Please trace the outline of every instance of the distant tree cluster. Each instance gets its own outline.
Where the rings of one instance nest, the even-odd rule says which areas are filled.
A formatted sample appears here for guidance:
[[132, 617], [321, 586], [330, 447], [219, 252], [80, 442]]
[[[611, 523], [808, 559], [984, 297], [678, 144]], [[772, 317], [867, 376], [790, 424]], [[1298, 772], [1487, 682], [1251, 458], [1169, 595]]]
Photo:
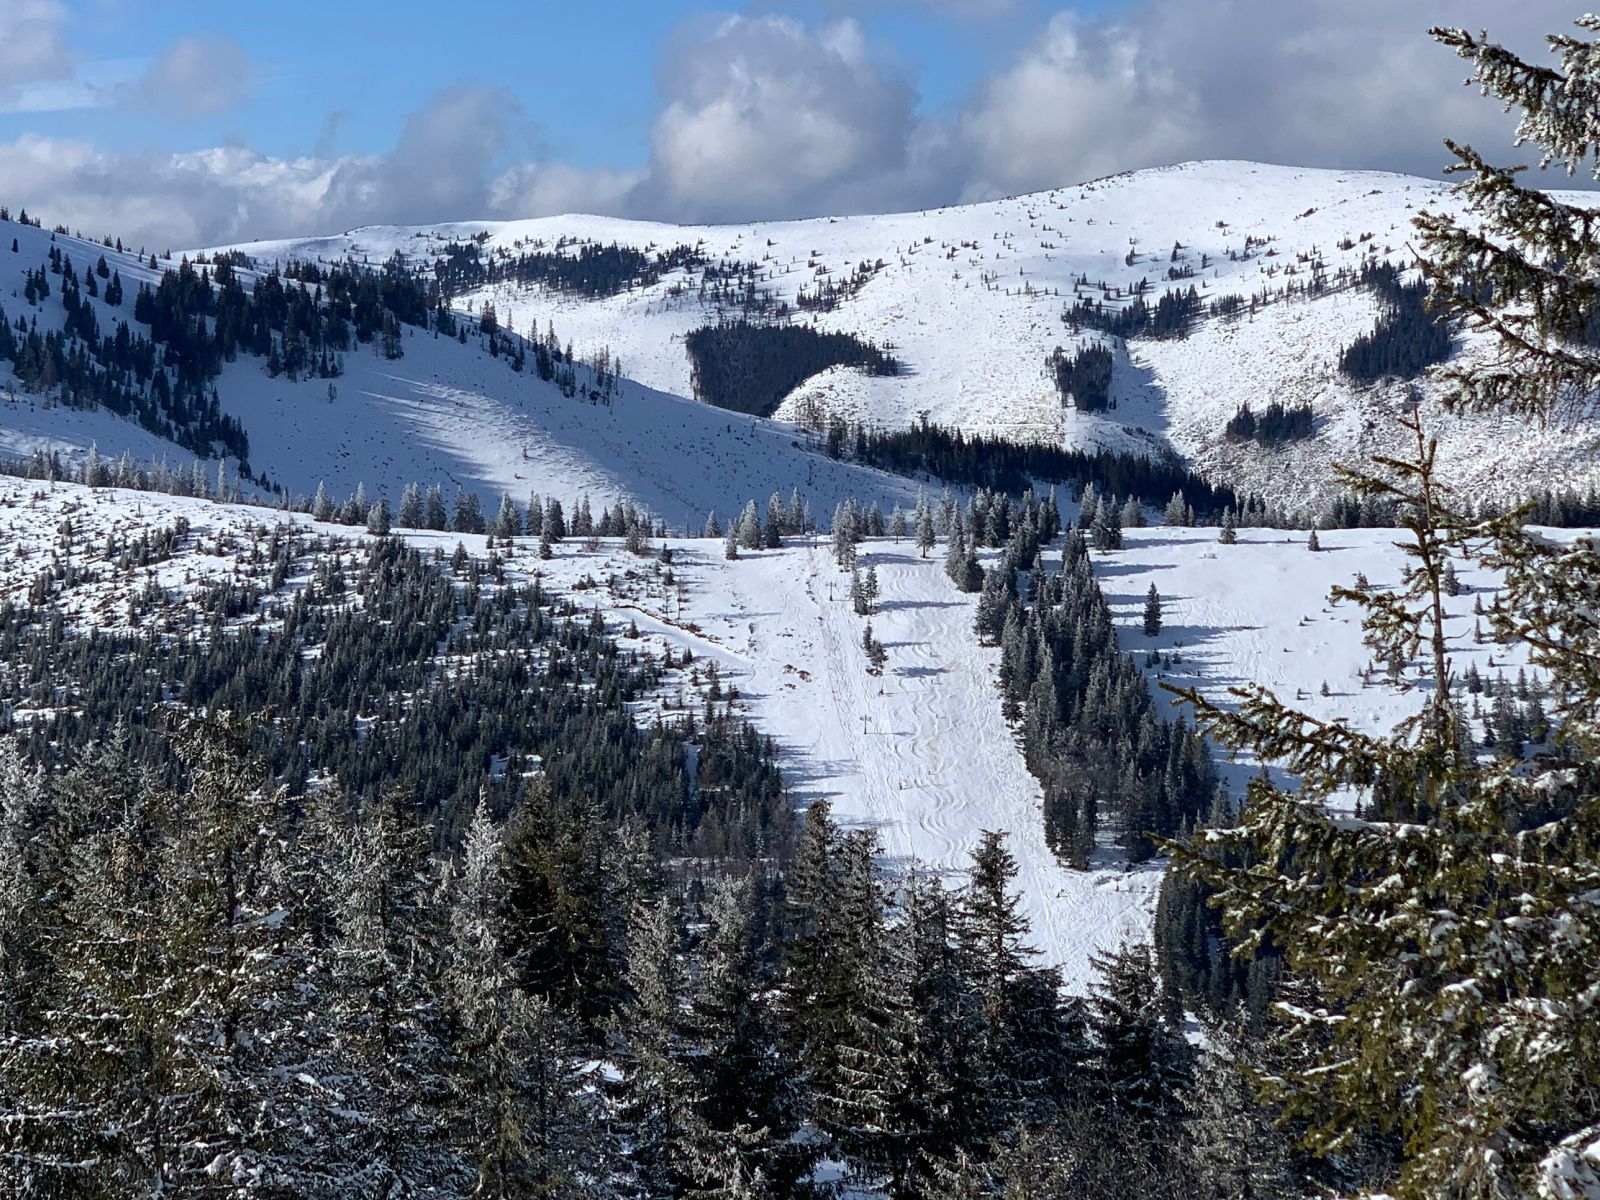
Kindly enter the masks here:
[[553, 247], [485, 255], [478, 242], [450, 243], [434, 261], [434, 274], [446, 298], [487, 286], [504, 283], [527, 287], [539, 286], [592, 298], [609, 297], [630, 289], [653, 286], [668, 274], [705, 267], [708, 259], [695, 247], [680, 245], [651, 253], [615, 243], [573, 242], [561, 238]]
[[1358, 384], [1373, 384], [1384, 378], [1415, 379], [1431, 365], [1447, 360], [1452, 350], [1451, 324], [1427, 307], [1428, 285], [1425, 280], [1403, 283], [1398, 268], [1386, 263], [1368, 263], [1361, 272], [1361, 283], [1379, 296], [1381, 313], [1372, 333], [1357, 338], [1340, 356], [1340, 369], [1345, 376]]
[[[213, 455], [219, 448], [244, 462], [248, 460], [248, 441], [237, 421], [223, 413], [211, 381], [219, 368], [208, 332], [192, 337], [164, 328], [147, 336], [135, 332], [127, 321], [117, 320], [114, 334], [102, 333], [100, 313], [123, 304], [123, 286], [119, 271], [108, 271], [102, 287], [97, 270], [86, 266], [80, 274], [68, 253], [52, 245], [46, 265], [27, 275], [23, 298], [30, 307], [41, 306], [55, 293], [66, 316], [60, 330], [39, 331], [37, 322], [18, 317], [13, 324], [0, 308], [0, 361], [7, 361], [23, 389], [53, 394], [70, 407], [101, 407], [136, 420], [146, 429], [200, 455]], [[141, 317], [137, 300], [135, 320], [149, 320], [148, 311]], [[53, 288], [50, 275], [59, 277]], [[149, 294], [141, 287], [140, 300]]]
[[828, 453], [904, 475], [930, 475], [956, 486], [985, 488], [1017, 495], [1035, 484], [1063, 484], [1079, 489], [1091, 483], [1103, 491], [1136, 498], [1153, 508], [1165, 505], [1174, 491], [1182, 492], [1202, 521], [1239, 502], [1230, 488], [1214, 486], [1173, 459], [1160, 459], [1098, 449], [1089, 453], [1040, 442], [1016, 442], [1000, 437], [953, 430], [925, 421], [898, 431], [875, 430], [834, 417], [825, 422]]
[[685, 344], [690, 359], [692, 386], [697, 399], [729, 410], [764, 417], [771, 415], [793, 389], [810, 377], [834, 366], [855, 367], [871, 375], [889, 376], [900, 372], [899, 361], [875, 346], [846, 333], [827, 333], [798, 324], [761, 324], [740, 320], [700, 327], [686, 335]]
[[[1015, 501], [1001, 494], [979, 492], [965, 510], [951, 501], [941, 505], [939, 522], [946, 536], [946, 572], [960, 590], [978, 593], [974, 630], [982, 641], [1001, 646], [1000, 683], [1003, 711], [1018, 728], [1026, 763], [1045, 787], [1044, 819], [1047, 841], [1062, 859], [1081, 869], [1087, 867], [1104, 831], [1136, 862], [1154, 855], [1157, 841], [1191, 829], [1209, 812], [1217, 789], [1207, 746], [1181, 721], [1168, 724], [1157, 713], [1142, 671], [1120, 651], [1108, 608], [1087, 556], [1090, 542], [1102, 551], [1120, 549], [1124, 526], [1144, 523], [1137, 500], [1118, 501], [1086, 488], [1082, 504], [1083, 527], [1067, 530], [1060, 569], [1051, 572], [1042, 552], [1058, 535], [1061, 520], [1052, 496], [1041, 499], [1028, 491]], [[983, 546], [1004, 548], [998, 562], [984, 570], [976, 553]]]
[[1165, 291], [1153, 306], [1147, 303], [1141, 290], [1136, 290], [1131, 302], [1119, 309], [1095, 300], [1078, 300], [1063, 313], [1063, 321], [1075, 332], [1085, 329], [1097, 330], [1124, 339], [1143, 337], [1162, 339], [1179, 339], [1187, 337], [1202, 310], [1202, 303], [1197, 289], [1192, 286], [1186, 290]]
[[850, 275], [838, 280], [825, 276], [813, 285], [799, 287], [795, 297], [795, 308], [801, 312], [827, 312], [835, 310], [842, 304], [853, 297], [885, 267], [885, 262], [881, 258], [872, 261], [864, 260], [856, 265]]
[[1063, 404], [1071, 403], [1080, 411], [1090, 412], [1103, 411], [1112, 406], [1111, 390], [1113, 377], [1114, 357], [1110, 348], [1100, 345], [1086, 347], [1070, 357], [1058, 346], [1047, 361], [1047, 368]]
[[1306, 439], [1314, 435], [1314, 417], [1310, 403], [1288, 407], [1278, 401], [1272, 401], [1260, 414], [1256, 414], [1247, 403], [1242, 405], [1234, 417], [1227, 422], [1224, 431], [1224, 439], [1231, 442], [1253, 441], [1264, 446], [1275, 447], [1291, 441]]

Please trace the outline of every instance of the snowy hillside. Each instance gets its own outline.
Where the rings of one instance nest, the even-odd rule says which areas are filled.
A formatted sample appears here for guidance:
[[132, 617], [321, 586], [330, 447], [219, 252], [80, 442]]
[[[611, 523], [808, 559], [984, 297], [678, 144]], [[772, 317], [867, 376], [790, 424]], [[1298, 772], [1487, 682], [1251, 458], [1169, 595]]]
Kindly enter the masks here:
[[[605, 404], [569, 396], [469, 344], [406, 327], [401, 359], [384, 359], [375, 344], [357, 347], [343, 358], [344, 374], [334, 381], [268, 375], [262, 359], [244, 356], [223, 366], [214, 386], [223, 411], [240, 422], [249, 440], [251, 468], [293, 494], [310, 495], [321, 482], [338, 498], [364, 483], [369, 495], [395, 501], [408, 482], [475, 489], [490, 512], [505, 493], [524, 503], [531, 491], [569, 501], [588, 494], [596, 507], [630, 499], [676, 529], [699, 528], [709, 510], [733, 514], [748, 501], [798, 487], [822, 519], [846, 496], [890, 505], [913, 501], [916, 488], [905, 480], [833, 461], [803, 449], [803, 434], [787, 424], [740, 417], [623, 380]], [[0, 457], [24, 457], [41, 448], [73, 459], [95, 445], [104, 458], [128, 452], [141, 463], [193, 461], [182, 449], [107, 411], [68, 408], [18, 387], [8, 363], [0, 362]], [[134, 292], [161, 275], [146, 263], [93, 242], [14, 223], [0, 224], [0, 300], [10, 321], [24, 319], [44, 330], [62, 328], [59, 276], [44, 272], [57, 286], [53, 294], [30, 306], [24, 293], [26, 273], [43, 270], [52, 248], [61, 250], [81, 273], [102, 257], [121, 277], [126, 295], [119, 308], [91, 298], [104, 334], [130, 318]]]
[[[1077, 298], [1121, 305], [1142, 280], [1152, 302], [1165, 291], [1198, 287], [1202, 303], [1306, 286], [1317, 264], [1329, 281], [1371, 259], [1407, 264], [1411, 219], [1419, 209], [1455, 207], [1445, 184], [1390, 174], [1287, 168], [1239, 162], [1205, 162], [1147, 171], [990, 203], [904, 214], [720, 227], [682, 227], [578, 216], [417, 228], [371, 227], [337, 236], [242, 246], [257, 262], [354, 257], [378, 264], [396, 253], [429, 264], [450, 244], [476, 239], [488, 260], [587, 242], [657, 250], [686, 245], [716, 264], [746, 264], [756, 287], [784, 303], [866, 272], [831, 311], [808, 310], [801, 319], [890, 347], [910, 368], [892, 379], [833, 369], [796, 388], [777, 415], [798, 418], [812, 402], [871, 423], [902, 427], [924, 414], [971, 431], [1140, 450], [1166, 445], [1230, 482], [1292, 504], [1328, 487], [1331, 463], [1389, 444], [1387, 414], [1404, 396], [1401, 386], [1357, 389], [1336, 372], [1339, 350], [1372, 328], [1378, 307], [1369, 291], [1336, 291], [1274, 304], [1232, 320], [1206, 319], [1187, 340], [1135, 340], [1117, 359], [1114, 410], [1091, 415], [1063, 409], [1043, 365], [1052, 350], [1106, 340], [1102, 334], [1070, 332], [1060, 315]], [[454, 299], [465, 312], [493, 303], [501, 322], [520, 330], [551, 325], [583, 355], [605, 347], [622, 361], [624, 374], [663, 391], [686, 396], [692, 390], [684, 334], [733, 310], [699, 298], [705, 272], [685, 270], [602, 299], [502, 283], [466, 291]], [[1595, 431], [1588, 426], [1509, 433], [1491, 419], [1451, 419], [1441, 426], [1442, 455], [1479, 494], [1522, 495], [1537, 464], [1540, 484], [1585, 486], [1596, 479]], [[1316, 437], [1284, 452], [1223, 444], [1221, 427], [1243, 402], [1262, 408], [1273, 400], [1311, 403], [1318, 419]]]
[[[511, 582], [536, 576], [583, 610], [597, 606], [626, 646], [691, 653], [695, 667], [670, 674], [644, 709], [676, 711], [702, 703], [711, 662], [757, 728], [775, 739], [792, 800], [800, 807], [826, 797], [841, 823], [874, 829], [891, 867], [925, 869], [957, 882], [983, 830], [1007, 831], [1035, 941], [1075, 989], [1088, 980], [1088, 953], [1147, 932], [1162, 872], [1159, 861], [1131, 870], [1108, 849], [1083, 873], [1063, 867], [1044, 843], [1038, 782], [1027, 772], [994, 683], [1000, 651], [979, 645], [972, 630], [976, 597], [955, 592], [937, 555], [922, 560], [911, 544], [874, 539], [861, 548], [860, 564], [876, 566], [883, 590], [871, 626], [889, 654], [884, 674], [871, 676], [844, 575], [823, 545], [796, 544], [727, 561], [718, 541], [671, 540], [672, 565], [627, 553], [616, 539], [600, 539], [591, 548], [569, 539], [548, 562], [537, 558], [531, 541], [519, 540], [504, 563]], [[1327, 588], [1362, 571], [1379, 584], [1396, 574], [1402, 559], [1386, 530], [1324, 534], [1324, 552], [1309, 553], [1300, 536], [1246, 529], [1232, 548], [1216, 545], [1215, 530], [1129, 530], [1126, 550], [1097, 556], [1096, 568], [1118, 624], [1122, 644], [1142, 665], [1153, 648], [1172, 657], [1150, 677], [1199, 685], [1213, 696], [1247, 680], [1265, 683], [1319, 715], [1347, 714], [1361, 728], [1383, 731], [1418, 704], [1420, 694], [1362, 682], [1367, 654], [1353, 612], [1326, 608]], [[182, 606], [201, 584], [238, 578], [239, 558], [261, 543], [260, 527], [283, 521], [318, 528], [303, 515], [139, 492], [0, 479], [0, 600], [26, 597], [70, 522], [76, 547], [59, 562], [75, 571], [57, 599], [66, 621], [83, 629], [125, 628], [132, 600], [157, 583], [172, 606]], [[1459, 599], [1462, 665], [1514, 677], [1521, 660], [1500, 647], [1472, 645], [1472, 604], [1494, 580], [1466, 569]], [[110, 547], [177, 524], [189, 523], [174, 555], [150, 570], [117, 568]], [[485, 554], [483, 537], [400, 530], [417, 546]], [[1166, 627], [1152, 640], [1138, 628], [1145, 592], [1153, 581], [1163, 595]], [[1235, 795], [1252, 767], [1231, 768]], [[326, 526], [333, 538], [361, 537], [341, 526]]]
[[[1115, 619], [1122, 648], [1146, 669], [1153, 683], [1198, 687], [1209, 699], [1227, 704], [1228, 689], [1257, 683], [1275, 691], [1280, 699], [1322, 720], [1344, 717], [1354, 728], [1383, 734], [1419, 708], [1424, 692], [1415, 686], [1392, 686], [1362, 639], [1358, 607], [1329, 605], [1330, 590], [1363, 574], [1377, 587], [1396, 586], [1406, 558], [1395, 543], [1407, 535], [1387, 528], [1319, 532], [1320, 552], [1308, 551], [1305, 534], [1263, 529], [1239, 529], [1237, 545], [1219, 545], [1216, 529], [1163, 528], [1126, 531], [1124, 550], [1097, 556], [1096, 572]], [[1476, 604], [1488, 605], [1499, 585], [1494, 574], [1472, 563], [1459, 566], [1460, 594], [1448, 600], [1452, 654], [1459, 675], [1474, 669], [1481, 678], [1514, 677], [1526, 666], [1526, 647], [1477, 641]], [[1146, 636], [1141, 627], [1148, 589], [1153, 585], [1162, 599], [1163, 625], [1157, 636]], [[1247, 760], [1224, 769], [1225, 780], [1237, 797], [1256, 767]], [[1161, 666], [1148, 665], [1151, 652], [1162, 654]]]

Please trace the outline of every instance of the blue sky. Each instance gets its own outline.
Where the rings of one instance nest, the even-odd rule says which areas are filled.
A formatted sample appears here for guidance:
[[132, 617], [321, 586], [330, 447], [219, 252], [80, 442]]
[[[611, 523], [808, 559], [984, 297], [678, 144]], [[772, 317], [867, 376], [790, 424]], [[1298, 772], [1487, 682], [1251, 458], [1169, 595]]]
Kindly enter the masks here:
[[692, 223], [920, 208], [1046, 188], [1110, 173], [1199, 158], [1243, 158], [1341, 168], [1368, 167], [1437, 176], [1446, 134], [1510, 152], [1505, 118], [1459, 83], [1463, 67], [1425, 35], [1432, 23], [1484, 27], [1525, 52], [1573, 17], [1571, 0], [1413, 0], [757, 0], [743, 5], [661, 0], [451, 4], [366, 0], [0, 0], [0, 201], [68, 223], [178, 247], [321, 232], [374, 222], [419, 223], [583, 210]]
[[[612, 0], [590, 3], [515, 3], [510, 0], [481, 0], [459, 8], [414, 0], [279, 0], [272, 4], [184, 0], [91, 0], [66, 4], [71, 45], [92, 77], [127, 83], [180, 37], [227, 37], [247, 49], [257, 76], [248, 100], [223, 113], [182, 120], [126, 104], [66, 111], [0, 114], [0, 139], [27, 131], [64, 136], [100, 136], [147, 149], [242, 142], [274, 155], [379, 152], [393, 142], [404, 114], [419, 108], [442, 84], [475, 83], [504, 88], [519, 100], [525, 115], [518, 148], [593, 166], [643, 161], [647, 153], [659, 57], [673, 32], [716, 9], [677, 0]], [[1068, 7], [1089, 16], [1113, 11], [1128, 0], [1090, 0], [1053, 8], [1032, 0], [940, 6], [882, 0], [863, 4], [769, 3], [730, 7], [729, 11], [784, 14], [812, 26], [845, 15], [857, 21], [890, 63], [917, 87], [920, 111], [932, 115], [949, 112], [998, 64], [1017, 51], [1047, 12]]]

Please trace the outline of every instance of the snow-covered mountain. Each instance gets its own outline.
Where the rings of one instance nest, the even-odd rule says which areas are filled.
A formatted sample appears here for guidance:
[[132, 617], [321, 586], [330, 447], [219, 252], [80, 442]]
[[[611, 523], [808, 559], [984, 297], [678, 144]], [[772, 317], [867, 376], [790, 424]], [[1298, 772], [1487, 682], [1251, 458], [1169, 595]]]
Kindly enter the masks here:
[[[503, 493], [523, 504], [531, 491], [566, 501], [589, 495], [596, 509], [627, 498], [677, 529], [699, 527], [712, 509], [729, 518], [751, 498], [764, 502], [772, 490], [799, 488], [821, 520], [846, 496], [889, 505], [913, 503], [917, 487], [908, 480], [829, 459], [805, 449], [803, 433], [783, 422], [753, 420], [622, 379], [604, 404], [570, 396], [470, 344], [405, 326], [402, 357], [387, 360], [373, 343], [343, 355], [343, 374], [335, 380], [268, 374], [263, 358], [243, 356], [223, 366], [213, 385], [223, 412], [239, 421], [249, 440], [250, 467], [290, 493], [306, 497], [322, 483], [337, 498], [361, 485], [394, 504], [407, 483], [476, 490], [490, 513]], [[132, 320], [133, 298], [140, 284], [153, 284], [182, 257], [151, 261], [63, 233], [7, 221], [0, 224], [0, 302], [7, 319], [46, 331], [63, 327], [60, 280], [46, 265], [52, 249], [62, 251], [79, 275], [102, 257], [123, 283], [123, 303], [113, 308], [103, 294], [91, 300], [103, 335]], [[74, 460], [95, 446], [103, 458], [128, 452], [141, 463], [191, 464], [193, 456], [129, 420], [102, 409], [75, 408], [19, 385], [10, 364], [0, 360], [0, 457], [24, 457], [42, 449]], [[40, 271], [55, 285], [51, 295], [31, 305], [26, 299], [26, 276]]]
[[[526, 252], [614, 244], [657, 252], [684, 245], [720, 267], [741, 264], [751, 285], [790, 305], [830, 285], [844, 285], [835, 307], [796, 314], [821, 329], [851, 333], [893, 350], [910, 368], [898, 377], [874, 377], [841, 367], [812, 377], [790, 394], [776, 415], [794, 420], [816, 405], [883, 427], [905, 426], [923, 415], [971, 431], [1152, 452], [1168, 446], [1216, 478], [1293, 505], [1331, 489], [1333, 462], [1356, 460], [1391, 443], [1407, 384], [1356, 387], [1337, 372], [1340, 350], [1372, 328], [1379, 306], [1369, 289], [1331, 287], [1229, 319], [1207, 318], [1186, 339], [1121, 341], [1064, 325], [1062, 311], [1076, 299], [1123, 302], [1142, 281], [1152, 304], [1163, 292], [1198, 288], [1203, 303], [1303, 289], [1316, 275], [1332, 284], [1367, 261], [1410, 262], [1410, 220], [1419, 209], [1458, 206], [1446, 184], [1392, 174], [1279, 167], [1243, 162], [1197, 162], [981, 204], [911, 213], [716, 227], [684, 227], [584, 216], [416, 227], [368, 227], [332, 236], [239, 246], [260, 265], [297, 259], [385, 261], [397, 252], [418, 265], [432, 264], [451, 244], [475, 243], [484, 261], [508, 262]], [[501, 323], [522, 331], [551, 326], [583, 356], [607, 347], [630, 378], [666, 394], [692, 394], [686, 333], [735, 310], [704, 295], [705, 272], [689, 268], [600, 299], [505, 281], [460, 291], [452, 302], [468, 313], [492, 303]], [[1585, 422], [1531, 429], [1490, 418], [1448, 417], [1437, 422], [1442, 458], [1472, 494], [1513, 498], [1537, 486], [1585, 488], [1600, 477], [1595, 428]], [[1108, 340], [1116, 346], [1115, 409], [1094, 415], [1062, 407], [1044, 364], [1050, 352]], [[1274, 401], [1313, 405], [1316, 436], [1277, 451], [1223, 441], [1223, 426], [1243, 402], [1259, 410]]]
[[[480, 262], [506, 264], [529, 252], [572, 254], [613, 243], [655, 254], [686, 246], [693, 260], [648, 282], [599, 297], [506, 281], [460, 289], [450, 299], [457, 312], [475, 316], [493, 304], [502, 329], [555, 335], [584, 361], [604, 350], [623, 375], [608, 405], [572, 398], [470, 345], [407, 327], [401, 359], [387, 360], [370, 344], [348, 354], [332, 400], [325, 380], [271, 377], [258, 357], [227, 363], [214, 383], [219, 405], [249, 436], [251, 467], [290, 492], [348, 494], [358, 483], [393, 500], [408, 481], [475, 488], [489, 507], [503, 494], [591, 495], [597, 505], [626, 497], [682, 529], [777, 490], [799, 487], [824, 515], [844, 495], [905, 503], [917, 485], [817, 455], [794, 422], [826, 410], [890, 429], [927, 417], [962, 429], [1074, 446], [1175, 452], [1212, 478], [1293, 506], [1313, 507], [1334, 488], [1331, 466], [1390, 446], [1409, 384], [1356, 387], [1336, 369], [1341, 349], [1372, 327], [1379, 305], [1370, 289], [1332, 286], [1370, 260], [1406, 262], [1410, 218], [1421, 208], [1456, 204], [1445, 185], [1397, 175], [1208, 162], [1129, 174], [1040, 194], [925, 212], [722, 227], [680, 227], [593, 217], [360, 229], [337, 236], [248, 244], [246, 280], [289, 260], [385, 262], [397, 253], [426, 272], [453, 246], [474, 246]], [[739, 311], [730, 296], [746, 288], [770, 305], [794, 305], [833, 287], [833, 305], [794, 312], [791, 319], [859, 336], [895, 353], [907, 369], [892, 377], [833, 367], [795, 386], [769, 421], [731, 414], [694, 401], [686, 333]], [[1437, 417], [1442, 460], [1474, 497], [1518, 498], [1536, 487], [1584, 489], [1600, 480], [1597, 429], [1579, 420], [1535, 428], [1490, 417]], [[0, 453], [14, 455], [42, 447], [184, 462], [185, 452], [108, 412], [70, 409], [16, 387], [0, 362]], [[58, 247], [82, 269], [103, 255], [131, 295], [182, 258], [157, 262], [13, 221], [0, 226], [0, 298], [9, 318], [52, 329], [64, 319], [55, 297], [29, 306], [24, 281]], [[1238, 295], [1247, 307], [1233, 318], [1205, 316], [1185, 339], [1120, 339], [1065, 324], [1062, 312], [1078, 299], [1120, 306], [1143, 284], [1148, 298], [1196, 287], [1204, 305]], [[1114, 346], [1113, 409], [1094, 414], [1063, 406], [1045, 364], [1049, 353], [1099, 343]], [[1274, 449], [1224, 440], [1222, 427], [1243, 402], [1259, 411], [1272, 401], [1313, 406], [1315, 436]], [[1248, 299], [1304, 288], [1317, 273], [1330, 287], [1250, 309]], [[95, 299], [103, 333], [131, 315]]]

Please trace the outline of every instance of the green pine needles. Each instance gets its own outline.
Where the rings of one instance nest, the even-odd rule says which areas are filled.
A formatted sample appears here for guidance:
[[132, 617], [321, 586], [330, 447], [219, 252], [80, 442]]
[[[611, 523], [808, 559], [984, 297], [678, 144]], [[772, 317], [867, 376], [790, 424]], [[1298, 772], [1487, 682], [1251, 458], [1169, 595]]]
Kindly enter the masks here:
[[[1274, 1013], [1274, 1042], [1255, 1083], [1320, 1154], [1355, 1155], [1378, 1146], [1395, 1157], [1374, 1188], [1403, 1198], [1585, 1196], [1600, 1188], [1600, 641], [1600, 554], [1591, 538], [1557, 543], [1526, 527], [1527, 511], [1477, 524], [1456, 513], [1420, 411], [1405, 417], [1415, 450], [1345, 477], [1358, 494], [1392, 501], [1400, 515], [1408, 563], [1397, 583], [1336, 588], [1333, 598], [1361, 606], [1368, 645], [1402, 685], [1424, 692], [1419, 712], [1384, 738], [1295, 711], [1263, 688], [1238, 689], [1227, 707], [1181, 691], [1212, 738], [1287, 769], [1296, 785], [1256, 778], [1234, 826], [1176, 849], [1182, 868], [1212, 887], [1237, 952], [1248, 956], [1268, 939], [1285, 954], [1286, 984]], [[1546, 417], [1592, 407], [1600, 377], [1600, 341], [1586, 333], [1600, 297], [1600, 217], [1517, 183], [1517, 175], [1452, 142], [1471, 221], [1426, 212], [1416, 220], [1435, 307], [1491, 339], [1495, 353], [1434, 369], [1449, 391], [1446, 407]], [[1472, 557], [1500, 572], [1505, 585], [1486, 615], [1496, 641], [1524, 644], [1555, 699], [1552, 739], [1535, 757], [1477, 748], [1459, 709], [1450, 649], [1466, 636], [1445, 613], [1458, 563]], [[1561, 70], [1536, 67], [1460, 29], [1433, 33], [1471, 62], [1484, 91], [1523, 111], [1520, 137], [1541, 147], [1541, 164], [1594, 170], [1600, 123], [1600, 42], [1551, 37]], [[1600, 35], [1600, 18], [1585, 17], [1578, 27]]]

